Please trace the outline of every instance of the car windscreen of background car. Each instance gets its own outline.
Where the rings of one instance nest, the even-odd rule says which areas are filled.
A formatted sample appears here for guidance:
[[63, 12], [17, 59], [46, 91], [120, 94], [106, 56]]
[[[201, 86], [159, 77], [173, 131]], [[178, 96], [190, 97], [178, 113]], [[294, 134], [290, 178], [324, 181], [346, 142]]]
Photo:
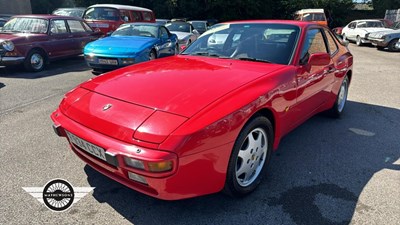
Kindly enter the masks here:
[[284, 64], [288, 64], [292, 57], [299, 34], [299, 27], [293, 25], [279, 24], [224, 24], [206, 32], [196, 41], [185, 50], [182, 54], [185, 55], [195, 55], [209, 57], [227, 58], [234, 59], [265, 62]]
[[367, 22], [361, 22], [357, 24], [357, 27], [360, 28], [378, 27], [384, 27], [383, 23], [379, 21], [369, 21]]
[[113, 32], [112, 36], [134, 36], [153, 37], [158, 37], [158, 27], [149, 25], [123, 25], [114, 32]]
[[84, 11], [83, 9], [61, 9], [54, 11], [53, 14], [54, 15], [66, 16], [70, 16], [75, 17], [82, 18]]
[[121, 20], [118, 10], [111, 8], [99, 7], [96, 7], [88, 9], [85, 13], [84, 18], [84, 19], [101, 20], [108, 20], [117, 21]]
[[47, 33], [48, 27], [48, 20], [35, 18], [28, 18], [20, 17], [18, 18], [14, 18], [9, 21], [3, 26], [2, 31], [3, 32], [9, 32], [28, 33]]
[[184, 32], [189, 33], [191, 32], [190, 25], [186, 23], [169, 23], [171, 24], [167, 24], [166, 26], [169, 30], [170, 31]]

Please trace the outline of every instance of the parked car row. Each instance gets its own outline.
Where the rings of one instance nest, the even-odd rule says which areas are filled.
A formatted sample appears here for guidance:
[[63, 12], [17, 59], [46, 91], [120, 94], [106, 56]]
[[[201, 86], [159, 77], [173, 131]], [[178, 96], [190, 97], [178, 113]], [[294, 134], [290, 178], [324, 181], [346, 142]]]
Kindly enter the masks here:
[[355, 42], [357, 46], [361, 46], [367, 44], [372, 44], [380, 50], [387, 48], [390, 51], [400, 51], [396, 44], [399, 40], [400, 36], [400, 21], [394, 23], [389, 27], [386, 26], [382, 20], [374, 19], [369, 19], [367, 20], [356, 20], [351, 22], [342, 28], [340, 27], [333, 29], [334, 32], [341, 36], [343, 40]]

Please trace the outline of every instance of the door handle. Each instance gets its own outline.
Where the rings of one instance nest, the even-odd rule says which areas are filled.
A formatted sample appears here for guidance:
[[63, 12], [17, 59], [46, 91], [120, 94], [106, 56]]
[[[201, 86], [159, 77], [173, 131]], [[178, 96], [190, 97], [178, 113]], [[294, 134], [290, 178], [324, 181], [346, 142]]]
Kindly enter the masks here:
[[335, 72], [336, 70], [336, 68], [332, 66], [329, 67], [325, 69], [324, 68], [324, 73], [325, 75], [331, 73]]

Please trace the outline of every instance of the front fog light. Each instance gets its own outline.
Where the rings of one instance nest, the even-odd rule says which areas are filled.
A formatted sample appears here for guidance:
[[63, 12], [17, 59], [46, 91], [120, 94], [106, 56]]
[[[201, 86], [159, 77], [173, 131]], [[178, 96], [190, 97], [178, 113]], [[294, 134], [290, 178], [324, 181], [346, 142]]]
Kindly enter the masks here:
[[172, 161], [164, 161], [160, 162], [148, 162], [148, 165], [149, 171], [154, 172], [163, 172], [172, 170], [172, 165], [173, 165]]
[[148, 185], [146, 184], [148, 184], [146, 180], [143, 176], [130, 172], [128, 172], [128, 175], [130, 179], [140, 183]]
[[138, 160], [132, 158], [124, 157], [125, 164], [133, 168], [144, 170], [145, 169], [144, 164], [142, 161]]

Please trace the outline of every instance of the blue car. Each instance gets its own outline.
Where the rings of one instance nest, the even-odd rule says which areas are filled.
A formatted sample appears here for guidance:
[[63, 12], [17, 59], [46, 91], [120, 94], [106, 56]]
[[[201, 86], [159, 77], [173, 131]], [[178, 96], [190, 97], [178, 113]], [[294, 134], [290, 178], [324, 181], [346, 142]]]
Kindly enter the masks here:
[[161, 25], [153, 23], [129, 23], [121, 25], [121, 26], [109, 36], [87, 44], [84, 49], [84, 56], [87, 63], [93, 70], [95, 74], [119, 68], [133, 64], [167, 56], [175, 55], [179, 53], [178, 40], [177, 36], [169, 32], [167, 28]]

